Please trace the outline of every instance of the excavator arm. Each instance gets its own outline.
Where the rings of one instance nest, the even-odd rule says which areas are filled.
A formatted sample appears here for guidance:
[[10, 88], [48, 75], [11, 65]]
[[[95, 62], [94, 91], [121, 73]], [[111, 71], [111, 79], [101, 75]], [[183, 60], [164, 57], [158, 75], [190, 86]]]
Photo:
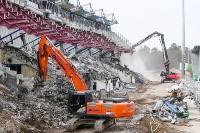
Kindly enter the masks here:
[[38, 63], [39, 75], [42, 80], [45, 81], [47, 76], [48, 64], [48, 57], [50, 56], [56, 64], [66, 76], [71, 83], [73, 84], [76, 91], [84, 91], [88, 90], [87, 86], [84, 80], [80, 74], [79, 76], [79, 74], [73, 65], [53, 44], [46, 36], [47, 35], [43, 35], [41, 38], [38, 48]]
[[139, 41], [139, 42], [132, 46], [132, 48], [134, 48], [140, 45], [145, 42], [154, 37], [160, 37], [160, 41], [162, 48], [163, 52], [164, 64], [166, 71], [166, 73], [169, 73], [169, 63], [170, 65], [168, 56], [167, 52], [166, 45], [165, 47], [164, 35], [156, 31], [154, 32], [153, 33], [149, 35], [145, 38]]

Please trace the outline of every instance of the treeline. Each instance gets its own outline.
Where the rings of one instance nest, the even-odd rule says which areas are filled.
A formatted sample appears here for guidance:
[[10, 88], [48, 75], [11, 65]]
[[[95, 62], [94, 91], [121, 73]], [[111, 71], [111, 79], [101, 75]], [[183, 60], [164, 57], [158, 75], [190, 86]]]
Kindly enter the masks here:
[[[164, 70], [164, 64], [163, 51], [156, 48], [155, 47], [151, 49], [147, 46], [143, 46], [145, 47], [140, 48], [138, 52], [138, 54], [141, 59], [145, 65], [146, 69], [151, 70]], [[181, 46], [177, 46], [177, 44], [173, 43], [167, 50], [168, 57], [170, 62], [170, 69], [173, 68], [179, 69], [180, 64], [182, 59]], [[187, 64], [189, 58], [190, 62], [190, 55], [189, 57], [187, 56], [191, 54], [190, 53], [189, 49], [186, 46], [185, 51], [185, 61]]]

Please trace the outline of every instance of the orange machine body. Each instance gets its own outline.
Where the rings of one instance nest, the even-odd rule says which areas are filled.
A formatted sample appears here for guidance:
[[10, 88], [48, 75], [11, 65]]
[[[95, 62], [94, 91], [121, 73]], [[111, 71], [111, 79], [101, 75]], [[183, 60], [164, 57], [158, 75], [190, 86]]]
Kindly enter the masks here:
[[103, 115], [108, 116], [112, 118], [113, 118], [130, 117], [134, 115], [135, 113], [135, 107], [134, 102], [130, 102], [114, 103], [110, 102], [106, 103], [100, 102], [90, 102], [88, 103], [87, 104], [87, 114], [92, 115]]
[[167, 75], [167, 78], [170, 79], [180, 79], [180, 75], [177, 73], [173, 73], [175, 74], [171, 74]]

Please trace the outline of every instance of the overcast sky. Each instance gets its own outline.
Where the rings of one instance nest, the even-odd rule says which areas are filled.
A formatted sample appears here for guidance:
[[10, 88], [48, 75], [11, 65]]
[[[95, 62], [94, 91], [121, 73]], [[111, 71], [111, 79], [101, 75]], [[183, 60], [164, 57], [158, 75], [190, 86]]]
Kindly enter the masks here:
[[[178, 45], [182, 45], [182, 0], [80, 0], [81, 5], [84, 4], [91, 3], [94, 10], [99, 9], [103, 9], [105, 14], [114, 13], [116, 20], [120, 23], [112, 27], [122, 34], [129, 40], [134, 44], [135, 43], [144, 38], [155, 31], [165, 34], [165, 41], [168, 48], [172, 43], [176, 43]], [[186, 34], [185, 43], [186, 47], [192, 48], [196, 45], [200, 45], [200, 0], [185, 0], [185, 6]], [[154, 38], [147, 42], [150, 47], [158, 47], [160, 50], [160, 44], [158, 38]]]

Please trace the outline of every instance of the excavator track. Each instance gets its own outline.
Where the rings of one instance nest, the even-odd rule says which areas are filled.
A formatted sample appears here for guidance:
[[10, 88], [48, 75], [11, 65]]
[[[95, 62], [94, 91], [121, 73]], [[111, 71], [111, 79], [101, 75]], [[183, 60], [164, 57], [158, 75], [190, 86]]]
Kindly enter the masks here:
[[94, 132], [101, 132], [105, 130], [107, 128], [115, 124], [116, 124], [116, 120], [111, 118], [112, 119], [104, 118], [99, 119], [95, 118], [97, 119], [93, 118], [85, 118], [75, 117], [77, 118], [73, 118], [69, 120], [66, 124], [66, 131], [73, 131], [77, 129], [79, 127], [77, 126], [86, 125], [90, 125], [94, 127]]
[[79, 125], [79, 118], [74, 118], [70, 119], [66, 124], [66, 127], [67, 131], [72, 131], [76, 130]]
[[107, 128], [115, 124], [116, 124], [116, 120], [114, 119], [100, 119], [96, 121], [94, 127], [94, 131], [97, 132], [101, 132]]

